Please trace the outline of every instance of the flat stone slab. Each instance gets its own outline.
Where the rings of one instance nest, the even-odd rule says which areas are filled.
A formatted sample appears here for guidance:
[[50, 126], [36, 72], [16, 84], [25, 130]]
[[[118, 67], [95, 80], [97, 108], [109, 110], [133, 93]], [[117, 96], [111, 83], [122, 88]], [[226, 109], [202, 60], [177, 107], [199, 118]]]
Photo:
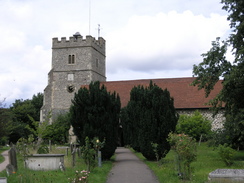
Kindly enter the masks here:
[[5, 177], [0, 177], [0, 183], [7, 183], [7, 178]]
[[209, 180], [224, 182], [244, 182], [244, 169], [216, 169], [216, 170], [210, 173], [209, 174]]

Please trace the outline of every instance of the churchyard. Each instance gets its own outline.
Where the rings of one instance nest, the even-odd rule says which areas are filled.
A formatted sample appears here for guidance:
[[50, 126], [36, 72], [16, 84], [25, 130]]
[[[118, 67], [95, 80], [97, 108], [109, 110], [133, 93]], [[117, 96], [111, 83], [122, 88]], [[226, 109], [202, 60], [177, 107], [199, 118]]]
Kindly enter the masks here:
[[[187, 181], [181, 180], [177, 175], [177, 169], [175, 161], [175, 153], [171, 150], [166, 156], [166, 157], [158, 161], [149, 161], [144, 158], [142, 154], [134, 151], [139, 158], [148, 165], [162, 183], [166, 180], [171, 183], [192, 182], [201, 183], [208, 182], [209, 173], [217, 169], [244, 169], [244, 151], [239, 151], [235, 152], [234, 159], [233, 157], [234, 162], [231, 166], [227, 166], [221, 159], [218, 153], [217, 149], [208, 146], [206, 142], [197, 146], [197, 160], [192, 163], [192, 168], [193, 168], [191, 180]], [[30, 170], [24, 167], [23, 156], [17, 153], [17, 159], [18, 169], [14, 172], [12, 172], [9, 176], [6, 171], [0, 172], [0, 177], [7, 177], [8, 182], [15, 183], [25, 183], [29, 182], [42, 183], [57, 182], [64, 183], [71, 182], [75, 178], [77, 174], [80, 174], [82, 170], [87, 170], [87, 167], [78, 150], [76, 150], [75, 159], [73, 155], [69, 146], [63, 147], [65, 146], [57, 146], [53, 145], [50, 154], [64, 154], [64, 166], [65, 170], [60, 169], [47, 171], [40, 171]], [[95, 166], [95, 168], [90, 170], [89, 177], [88, 176], [89, 183], [105, 183], [110, 170], [111, 170], [114, 160], [114, 155], [110, 161], [103, 161], [101, 167]], [[0, 151], [6, 150], [6, 148], [1, 148]], [[4, 160], [0, 158], [1, 162]]]
[[[181, 183], [186, 182], [193, 183], [201, 183], [212, 182], [208, 180], [209, 173], [217, 169], [244, 169], [244, 151], [239, 151], [235, 152], [234, 157], [234, 162], [231, 166], [227, 166], [221, 159], [216, 148], [215, 150], [213, 147], [209, 147], [207, 143], [205, 142], [206, 143], [201, 143], [200, 146], [197, 146], [197, 159], [196, 161], [192, 163], [192, 176], [191, 180], [187, 181], [184, 181], [180, 179], [177, 175], [177, 166], [175, 162], [175, 153], [171, 150], [166, 156], [166, 157], [158, 162], [154, 161], [149, 161], [144, 158], [141, 153], [139, 153], [135, 152], [138, 157], [148, 165], [151, 170], [155, 173], [161, 183], [167, 182], [172, 183]], [[241, 181], [244, 182], [244, 179]]]
[[[64, 166], [60, 167], [56, 170], [42, 171], [44, 170], [31, 170], [25, 167], [24, 162], [23, 156], [17, 152], [17, 161], [18, 169], [12, 172], [4, 171], [0, 172], [0, 177], [6, 177], [8, 183], [47, 183], [51, 183], [51, 182], [55, 183], [57, 182], [62, 183], [73, 182], [74, 179], [82, 175], [86, 174], [87, 166], [84, 161], [80, 156], [80, 154], [77, 147], [75, 153], [72, 153], [70, 147], [66, 148], [58, 148], [59, 146], [52, 145], [52, 149], [48, 154], [64, 154]], [[89, 182], [95, 182], [102, 183], [106, 181], [107, 175], [112, 167], [113, 158], [109, 161], [103, 161], [101, 167], [96, 166], [90, 170], [90, 172], [88, 175]], [[0, 148], [0, 152], [6, 150], [6, 148]], [[4, 160], [0, 158], [2, 161]]]

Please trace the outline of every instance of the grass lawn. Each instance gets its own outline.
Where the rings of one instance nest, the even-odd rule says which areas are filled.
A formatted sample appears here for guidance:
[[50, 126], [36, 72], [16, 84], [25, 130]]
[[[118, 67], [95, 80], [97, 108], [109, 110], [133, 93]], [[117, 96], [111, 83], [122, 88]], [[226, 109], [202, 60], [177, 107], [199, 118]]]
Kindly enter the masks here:
[[[76, 157], [77, 160], [75, 168], [71, 166], [71, 156], [69, 152], [69, 156], [65, 156], [64, 164], [66, 169], [63, 173], [61, 170], [49, 171], [37, 171], [29, 170], [24, 168], [24, 163], [21, 157], [22, 156], [18, 156], [18, 171], [10, 176], [8, 178], [8, 182], [15, 183], [66, 183], [70, 182], [68, 178], [74, 178], [75, 176], [75, 172], [78, 171], [86, 170], [86, 166], [82, 159], [77, 156]], [[102, 163], [102, 167], [96, 167], [90, 172], [88, 180], [92, 183], [105, 183], [106, 181], [107, 176], [112, 167], [113, 161], [114, 158], [112, 156], [112, 161], [103, 161]], [[61, 154], [65, 154], [65, 150], [60, 149], [56, 149], [54, 153]], [[7, 177], [6, 171], [2, 171], [4, 172], [0, 172], [0, 177]]]
[[9, 149], [8, 147], [2, 147], [0, 146], [0, 162], [1, 164], [4, 160], [4, 158], [1, 154], [3, 152]]
[[[194, 170], [193, 173], [192, 180], [187, 182], [198, 183], [203, 183], [207, 182], [208, 178], [208, 174], [216, 169], [225, 169], [229, 168], [234, 169], [244, 169], [244, 151], [238, 151], [235, 155], [235, 160], [234, 164], [230, 167], [227, 167], [222, 161], [219, 157], [217, 151], [210, 147], [208, 147], [206, 143], [202, 143], [198, 148], [198, 152], [197, 161], [192, 163], [192, 166]], [[141, 153], [136, 153], [136, 155], [146, 163], [153, 171], [156, 175], [161, 183], [180, 183], [184, 182], [178, 178], [175, 166], [174, 156], [174, 152], [170, 151], [162, 161], [162, 164], [159, 166], [157, 162], [148, 161], [143, 157]]]

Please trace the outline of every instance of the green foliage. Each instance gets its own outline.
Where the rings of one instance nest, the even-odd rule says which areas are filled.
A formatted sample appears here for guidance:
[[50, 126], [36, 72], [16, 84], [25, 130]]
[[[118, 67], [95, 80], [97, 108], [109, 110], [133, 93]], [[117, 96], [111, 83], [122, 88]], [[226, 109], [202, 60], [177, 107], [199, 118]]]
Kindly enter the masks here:
[[65, 113], [67, 114], [62, 114], [58, 116], [56, 120], [50, 125], [47, 126], [45, 131], [43, 135], [43, 139], [47, 140], [51, 140], [53, 142], [51, 143], [62, 144], [67, 143], [69, 139], [69, 134], [70, 124], [69, 117], [69, 113]]
[[29, 155], [30, 155], [30, 150], [32, 145], [33, 148], [33, 142], [34, 140], [33, 135], [30, 135], [27, 139], [23, 138], [20, 138], [17, 143], [17, 149], [19, 153], [20, 154], [21, 154], [23, 159], [27, 158], [25, 157]]
[[231, 166], [233, 164], [234, 160], [234, 156], [235, 150], [234, 150], [226, 144], [222, 145], [219, 145], [217, 149], [217, 150], [219, 154], [219, 155], [224, 163], [228, 166]]
[[169, 151], [170, 147], [169, 143], [166, 140], [170, 131], [174, 131], [178, 119], [178, 115], [174, 107], [174, 100], [170, 97], [170, 93], [167, 89], [163, 90], [156, 85], [151, 82], [150, 83], [149, 87], [137, 86], [132, 89], [130, 95], [130, 100], [126, 108], [123, 109], [121, 115], [121, 121], [123, 128], [124, 140], [126, 144], [131, 146], [134, 149], [141, 152], [147, 159], [152, 160], [157, 159], [155, 155], [155, 147], [153, 150], [151, 143], [158, 144], [157, 150], [158, 158], [159, 159], [165, 156], [168, 151]]
[[154, 151], [157, 162], [159, 161], [158, 147], [158, 144], [156, 143], [151, 143], [153, 151]]
[[[244, 135], [243, 131], [244, 125], [243, 126], [244, 116], [244, 98], [239, 96], [242, 96], [244, 89], [244, 84], [243, 86], [244, 78], [244, 58], [243, 60], [244, 52], [244, 23], [243, 25], [244, 19], [244, 8], [243, 1], [235, 0], [222, 0], [224, 10], [229, 12], [228, 19], [230, 22], [230, 28], [232, 29], [232, 33], [226, 41], [220, 41], [220, 38], [218, 38], [212, 42], [212, 47], [206, 54], [202, 54], [203, 58], [203, 62], [198, 65], [194, 65], [193, 70], [193, 74], [197, 77], [193, 83], [194, 86], [198, 86], [199, 89], [204, 89], [207, 97], [210, 93], [212, 89], [213, 90], [216, 83], [218, 82], [219, 78], [223, 78], [223, 87], [219, 94], [209, 103], [213, 105], [216, 113], [225, 104], [225, 114], [226, 120], [225, 125], [225, 132], [228, 136], [227, 142], [232, 146], [240, 149], [244, 149]], [[232, 52], [235, 57], [234, 62], [226, 59], [227, 50], [228, 46], [233, 47]]]
[[27, 124], [28, 126], [34, 130], [36, 130], [34, 126], [32, 126], [32, 122], [28, 115], [32, 117], [35, 121], [39, 121], [40, 115], [40, 111], [43, 101], [43, 94], [39, 93], [37, 95], [33, 95], [33, 97], [30, 101], [30, 99], [25, 100], [21, 99], [15, 100], [15, 101], [10, 108], [11, 112], [13, 115], [12, 126], [17, 127], [12, 130], [10, 135], [9, 136], [9, 141], [15, 143], [19, 140], [18, 139], [22, 137], [27, 138], [31, 133], [32, 132], [25, 128]]
[[180, 115], [176, 129], [177, 133], [183, 133], [188, 135], [198, 140], [200, 139], [201, 135], [207, 136], [208, 135], [211, 133], [211, 122], [202, 116], [202, 115], [199, 111], [195, 111], [194, 114], [190, 115]]
[[85, 145], [81, 147], [83, 148], [81, 148], [82, 154], [82, 158], [83, 158], [85, 163], [87, 166], [87, 170], [89, 171], [93, 168], [95, 167], [95, 161], [96, 163], [95, 158], [96, 152], [94, 148], [92, 146], [90, 141], [88, 137], [86, 137], [85, 140]]
[[13, 114], [9, 109], [1, 108], [0, 109], [0, 145], [4, 145], [8, 144], [9, 136], [11, 135], [12, 131], [16, 129], [16, 126], [14, 126], [13, 121]]
[[48, 154], [49, 153], [49, 149], [47, 145], [43, 143], [42, 143], [37, 150], [37, 153], [40, 154]]
[[176, 155], [176, 160], [178, 168], [178, 174], [180, 177], [181, 178], [185, 180], [189, 180], [190, 179], [192, 174], [192, 170], [191, 163], [195, 161], [196, 161], [197, 156], [196, 143], [194, 139], [184, 134], [176, 134], [170, 133], [169, 136], [168, 141], [170, 142], [171, 148], [175, 151]]
[[106, 139], [106, 142], [104, 146], [101, 150], [103, 159], [109, 159], [114, 153], [117, 146], [119, 123], [120, 105], [121, 107], [119, 96], [115, 93], [109, 93], [103, 84], [100, 88], [100, 82], [99, 81], [89, 84], [89, 89], [85, 88], [81, 88], [75, 95], [72, 101], [72, 105], [70, 109], [70, 121], [73, 128], [74, 133], [77, 137], [80, 144], [85, 146], [85, 138], [88, 137], [92, 139], [97, 136], [100, 140]]
[[[222, 145], [226, 143], [227, 141], [226, 137], [227, 137], [226, 133], [225, 133], [226, 131], [222, 129], [218, 129], [213, 131], [212, 131], [210, 135], [208, 137], [208, 143], [207, 141], [208, 146], [217, 147], [221, 144], [222, 144]], [[229, 142], [228, 144], [230, 144]]]

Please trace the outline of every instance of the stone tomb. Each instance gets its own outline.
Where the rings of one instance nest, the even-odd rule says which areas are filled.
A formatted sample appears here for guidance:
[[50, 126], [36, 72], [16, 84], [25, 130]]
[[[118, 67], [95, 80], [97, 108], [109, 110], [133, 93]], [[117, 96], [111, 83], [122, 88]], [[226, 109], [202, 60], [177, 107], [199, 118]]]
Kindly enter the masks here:
[[216, 170], [210, 173], [209, 172], [209, 177], [208, 177], [210, 181], [222, 183], [240, 182], [244, 183], [244, 169], [216, 169]]
[[25, 164], [26, 168], [28, 168], [32, 170], [58, 170], [60, 167], [60, 165], [64, 165], [64, 154], [34, 154], [30, 156], [28, 156], [26, 157]]
[[7, 183], [7, 178], [5, 177], [0, 177], [0, 183]]

